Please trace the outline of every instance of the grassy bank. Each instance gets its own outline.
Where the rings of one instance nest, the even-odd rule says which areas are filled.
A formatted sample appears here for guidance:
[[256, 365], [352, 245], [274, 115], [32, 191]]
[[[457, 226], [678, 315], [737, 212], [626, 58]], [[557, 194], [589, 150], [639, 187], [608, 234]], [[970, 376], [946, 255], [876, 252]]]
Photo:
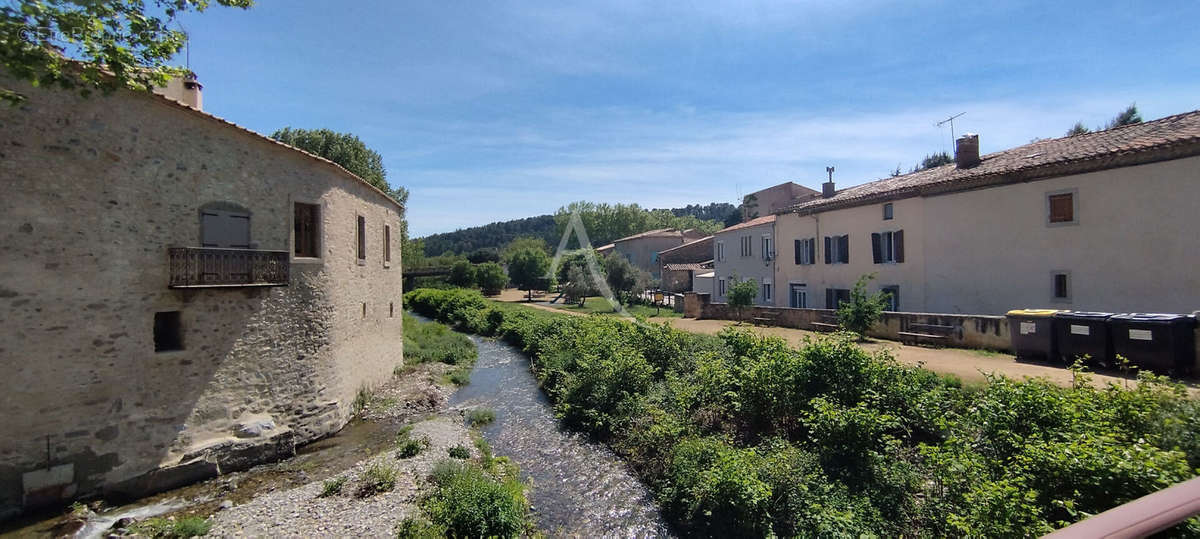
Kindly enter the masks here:
[[467, 337], [452, 330], [443, 324], [435, 322], [423, 322], [406, 312], [403, 314], [404, 334], [404, 347], [405, 369], [422, 363], [437, 362], [455, 366], [447, 375], [447, 381], [457, 385], [466, 385], [469, 381], [471, 369], [477, 357], [477, 349], [473, 342]]
[[[501, 337], [529, 353], [538, 378], [563, 422], [607, 442], [628, 460], [655, 493], [667, 516], [689, 535], [743, 535], [1020, 536], [1040, 534], [1194, 476], [1200, 459], [1200, 407], [1178, 385], [1145, 374], [1134, 390], [1113, 385], [1099, 390], [1083, 383], [1065, 389], [1041, 380], [1019, 381], [994, 376], [986, 386], [965, 389], [926, 370], [899, 365], [885, 354], [869, 354], [851, 342], [829, 338], [795, 349], [780, 340], [729, 329], [718, 336], [692, 335], [661, 325], [638, 325], [609, 317], [572, 317], [489, 303], [473, 292], [416, 290], [404, 298], [412, 309], [476, 333]], [[1200, 523], [1193, 518], [1177, 532], [1200, 534]]]

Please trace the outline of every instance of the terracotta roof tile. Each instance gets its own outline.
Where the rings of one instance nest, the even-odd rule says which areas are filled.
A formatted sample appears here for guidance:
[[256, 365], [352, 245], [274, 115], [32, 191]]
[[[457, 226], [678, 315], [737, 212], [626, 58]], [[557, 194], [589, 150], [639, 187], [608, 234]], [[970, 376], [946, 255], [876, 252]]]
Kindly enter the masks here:
[[774, 222], [776, 219], [776, 215], [772, 214], [753, 219], [739, 224], [728, 227], [719, 231], [718, 234], [721, 233], [738, 230], [751, 227]]
[[1081, 135], [1037, 141], [1011, 149], [984, 155], [977, 166], [960, 170], [953, 163], [895, 177], [875, 181], [839, 190], [832, 198], [819, 198], [794, 205], [780, 213], [794, 212], [806, 214], [908, 197], [951, 192], [1003, 184], [1096, 171], [1178, 158], [1200, 155], [1200, 110], [1154, 120]]

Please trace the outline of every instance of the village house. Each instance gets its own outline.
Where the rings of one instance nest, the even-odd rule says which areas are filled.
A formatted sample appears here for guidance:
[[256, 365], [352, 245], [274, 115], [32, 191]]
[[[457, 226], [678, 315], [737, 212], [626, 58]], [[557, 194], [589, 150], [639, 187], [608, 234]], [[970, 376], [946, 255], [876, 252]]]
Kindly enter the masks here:
[[[713, 236], [707, 236], [660, 252], [658, 258], [661, 265], [661, 287], [664, 291], [675, 293], [681, 292], [696, 291], [695, 282], [696, 275], [711, 272], [713, 268]], [[711, 294], [711, 284], [702, 291]]]
[[794, 182], [789, 181], [757, 191], [743, 197], [742, 209], [742, 222], [787, 210], [793, 205], [821, 196], [818, 192]]
[[400, 231], [403, 208], [387, 195], [341, 167], [201, 111], [200, 86], [194, 79], [174, 83], [161, 95], [122, 90], [85, 99], [70, 91], [38, 89], [7, 78], [4, 83], [29, 95], [20, 106], [0, 108], [2, 130], [0, 220], [3, 269], [0, 273], [0, 357], [6, 369], [0, 393], [5, 425], [0, 447], [0, 516], [36, 505], [103, 493], [137, 496], [294, 453], [296, 446], [335, 433], [351, 418], [356, 393], [388, 379], [402, 360]]
[[680, 230], [672, 228], [662, 228], [643, 232], [615, 240], [612, 244], [603, 246], [596, 250], [602, 255], [616, 253], [622, 255], [635, 266], [647, 272], [653, 280], [659, 280], [662, 276], [658, 256], [660, 252], [670, 248], [679, 246], [687, 242], [702, 238], [706, 235], [695, 229]]
[[[1038, 307], [1089, 311], [1189, 313], [1200, 308], [1200, 234], [1196, 233], [1195, 212], [1200, 206], [1200, 115], [1199, 111], [1093, 133], [1047, 140], [981, 156], [976, 134], [958, 138], [955, 163], [835, 191], [830, 181], [821, 197], [799, 203], [775, 216], [774, 236], [779, 244], [773, 278], [783, 288], [773, 301], [779, 307], [835, 308], [861, 275], [875, 274], [871, 288], [891, 293], [891, 311], [1001, 315], [1013, 308]], [[717, 278], [726, 274], [718, 255]], [[724, 235], [717, 234], [718, 252]]]
[[775, 230], [776, 215], [766, 215], [724, 229], [715, 233], [713, 238], [714, 280], [711, 302], [727, 302], [729, 288], [736, 282], [754, 280], [759, 289], [754, 303], [758, 305], [774, 305]]

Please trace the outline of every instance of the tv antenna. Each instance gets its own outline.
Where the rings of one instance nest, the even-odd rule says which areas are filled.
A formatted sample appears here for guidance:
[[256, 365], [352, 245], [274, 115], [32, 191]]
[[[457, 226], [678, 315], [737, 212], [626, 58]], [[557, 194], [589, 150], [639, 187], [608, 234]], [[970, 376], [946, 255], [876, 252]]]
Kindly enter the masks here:
[[832, 166], [828, 166], [826, 167], [826, 171], [828, 174], [829, 180], [827, 181], [831, 182], [833, 181], [832, 179], [832, 175], [835, 169], [836, 168]]
[[951, 133], [951, 142], [953, 146], [955, 140], [954, 121], [957, 118], [962, 116], [966, 113], [964, 112], [958, 114], [950, 116], [950, 117], [935, 124], [936, 127], [942, 127], [949, 122]]

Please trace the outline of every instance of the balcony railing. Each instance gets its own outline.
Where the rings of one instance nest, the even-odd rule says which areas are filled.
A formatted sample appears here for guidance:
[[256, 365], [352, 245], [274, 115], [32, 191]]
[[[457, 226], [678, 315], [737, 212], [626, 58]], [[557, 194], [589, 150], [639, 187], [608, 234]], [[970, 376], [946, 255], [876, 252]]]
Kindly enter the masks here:
[[173, 247], [169, 249], [170, 267], [169, 288], [237, 287], [260, 286], [285, 286], [289, 284], [290, 260], [288, 251], [268, 251], [264, 250], [194, 247]]

